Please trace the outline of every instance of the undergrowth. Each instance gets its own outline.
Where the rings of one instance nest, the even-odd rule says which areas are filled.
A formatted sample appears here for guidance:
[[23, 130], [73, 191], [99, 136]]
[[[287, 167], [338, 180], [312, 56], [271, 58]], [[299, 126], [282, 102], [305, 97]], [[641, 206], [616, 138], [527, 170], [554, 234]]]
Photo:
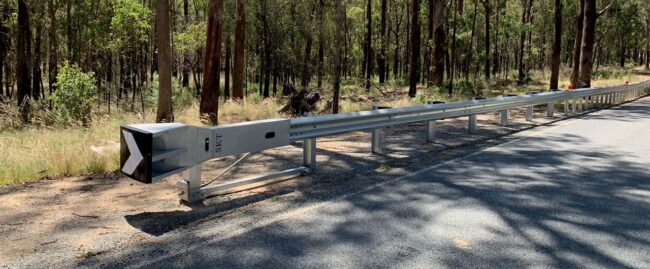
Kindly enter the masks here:
[[[101, 109], [93, 108], [92, 119], [86, 128], [80, 123], [56, 120], [58, 113], [47, 109], [47, 104], [34, 104], [31, 123], [24, 124], [14, 104], [4, 104], [0, 101], [0, 185], [28, 182], [42, 178], [106, 173], [117, 170], [119, 165], [119, 125], [124, 124], [142, 123], [155, 121], [155, 110], [156, 90], [146, 89], [151, 93], [144, 96], [145, 107], [144, 112], [136, 104], [132, 110], [130, 105], [118, 109], [113, 107], [110, 115], [104, 105]], [[470, 80], [459, 80], [456, 85], [458, 94], [450, 97], [446, 93], [445, 89], [420, 87], [417, 95], [413, 98], [406, 97], [407, 88], [389, 82], [381, 88], [372, 86], [369, 92], [357, 80], [350, 80], [342, 86], [341, 113], [371, 109], [374, 104], [395, 107], [423, 104], [429, 101], [456, 101], [479, 95], [488, 96], [500, 95], [504, 92], [524, 92], [530, 90], [544, 90], [548, 85], [531, 83], [521, 87], [512, 81], [505, 82], [498, 79], [477, 83]], [[286, 100], [278, 97], [263, 99], [256, 93], [251, 93], [245, 100], [237, 102], [230, 100], [220, 102], [219, 119], [221, 124], [272, 118], [289, 117], [278, 112]], [[198, 118], [198, 104], [194, 92], [188, 89], [180, 90], [175, 84], [174, 99], [176, 121], [187, 124], [198, 125], [202, 124]], [[628, 71], [617, 70], [600, 73], [594, 72], [598, 79], [593, 82], [594, 87], [638, 81], [642, 78]], [[331, 90], [324, 88], [321, 92], [325, 101], [320, 101], [318, 113], [329, 113], [324, 107], [327, 100], [331, 99]], [[569, 85], [567, 73], [563, 72], [559, 86], [565, 87]], [[532, 73], [533, 81], [544, 74]]]

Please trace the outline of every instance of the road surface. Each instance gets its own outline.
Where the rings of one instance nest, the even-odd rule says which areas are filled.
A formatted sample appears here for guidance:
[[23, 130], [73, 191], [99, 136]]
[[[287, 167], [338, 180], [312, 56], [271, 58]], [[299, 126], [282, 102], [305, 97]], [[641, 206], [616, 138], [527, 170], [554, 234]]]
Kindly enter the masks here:
[[157, 238], [151, 242], [91, 258], [75, 265], [108, 267], [251, 268], [589, 268], [650, 268], [650, 97], [635, 102], [516, 134], [517, 138], [506, 143], [423, 169], [332, 200], [296, 209], [265, 220], [233, 226], [219, 220], [209, 220]]

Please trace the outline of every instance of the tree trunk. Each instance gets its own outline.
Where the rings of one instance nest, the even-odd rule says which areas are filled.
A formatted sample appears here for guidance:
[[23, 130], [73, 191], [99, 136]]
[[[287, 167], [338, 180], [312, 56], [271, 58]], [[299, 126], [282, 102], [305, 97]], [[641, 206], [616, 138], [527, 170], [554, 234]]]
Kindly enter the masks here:
[[476, 26], [476, 22], [478, 7], [477, 0], [474, 0], [474, 8], [472, 18], [472, 23], [471, 32], [470, 43], [468, 49], [468, 53], [465, 62], [465, 68], [464, 72], [465, 76], [465, 80], [469, 79], [470, 68], [472, 61], [474, 49], [474, 42]]
[[4, 96], [9, 96], [8, 86], [5, 93], [5, 84], [3, 80], [5, 74], [3, 70], [9, 49], [10, 40], [9, 39], [9, 27], [4, 26], [3, 22], [9, 18], [8, 9], [4, 5], [0, 5], [0, 100], [2, 100]]
[[229, 34], [225, 41], [226, 42], [225, 61], [224, 70], [225, 68], [225, 79], [224, 98], [227, 98], [226, 99], [230, 98], [230, 85], [231, 57], [231, 39]]
[[449, 75], [449, 85], [448, 92], [449, 96], [452, 96], [453, 92], [454, 84], [455, 68], [456, 60], [456, 37], [457, 23], [458, 6], [458, 1], [456, 0], [454, 4], [453, 20], [452, 45], [451, 49], [452, 53], [452, 55], [451, 59], [449, 63], [450, 74]]
[[344, 43], [344, 26], [343, 24], [346, 18], [345, 10], [345, 6], [343, 5], [342, 0], [336, 0], [335, 2], [336, 16], [335, 14], [336, 20], [335, 45], [336, 46], [335, 51], [334, 84], [334, 88], [332, 106], [332, 114], [338, 114], [339, 110], [339, 98], [341, 82], [342, 70], [342, 55]]
[[156, 122], [174, 122], [172, 99], [171, 70], [172, 60], [170, 41], [170, 10], [169, 1], [165, 0], [157, 0], [156, 3], [156, 45], [158, 52], [158, 64], [159, 86], [159, 93], [157, 113]]
[[646, 42], [645, 64], [645, 70], [650, 70], [650, 7], [647, 7], [646, 24], [646, 38], [648, 39]]
[[36, 34], [34, 42], [34, 57], [32, 65], [32, 98], [35, 100], [40, 100], [43, 96], [42, 82], [41, 61], [41, 54], [42, 32], [42, 22], [38, 22], [36, 29]]
[[586, 0], [584, 8], [584, 19], [581, 54], [580, 65], [580, 87], [586, 88], [591, 87], [591, 83], [593, 60], [593, 49], [595, 37], [595, 27], [597, 17], [596, 4], [596, 0]]
[[[395, 33], [394, 31], [395, 44], [393, 60], [393, 74], [394, 80], [398, 80], [399, 76], [399, 72], [400, 52], [400, 34], [399, 36], [401, 21], [401, 12], [400, 15], [399, 21], [395, 22]], [[394, 13], [398, 13], [400, 12], [396, 12]]]
[[432, 82], [434, 85], [441, 86], [443, 85], [445, 66], [445, 51], [446, 37], [443, 22], [445, 14], [444, 7], [445, 9], [445, 0], [435, 0], [434, 7], [436, 18], [438, 18], [439, 23], [435, 26], [435, 42], [433, 60], [433, 67]]
[[622, 69], [623, 68], [625, 67], [626, 59], [626, 37], [623, 35], [622, 34], [620, 39], [619, 58], [619, 65]]
[[366, 16], [367, 22], [366, 36], [365, 47], [364, 51], [365, 55], [366, 85], [366, 89], [368, 90], [370, 89], [370, 85], [372, 74], [372, 16], [372, 0], [367, 0]]
[[311, 76], [311, 55], [313, 43], [313, 38], [311, 32], [313, 29], [313, 19], [315, 15], [315, 7], [312, 7], [311, 11], [309, 14], [308, 28], [306, 32], [307, 37], [305, 48], [305, 52], [303, 62], [303, 68], [302, 72], [301, 85], [304, 90], [308, 88]]
[[262, 32], [263, 50], [263, 70], [261, 79], [260, 86], [263, 90], [262, 96], [267, 99], [270, 95], [270, 86], [271, 64], [272, 57], [271, 44], [272, 44], [270, 31], [268, 22], [267, 11], [267, 0], [263, 0], [261, 3], [262, 5], [261, 12], [262, 28], [263, 34]]
[[233, 91], [232, 95], [234, 99], [239, 99], [243, 98], [244, 65], [245, 60], [244, 56], [245, 44], [245, 21], [246, 17], [245, 12], [245, 0], [236, 0], [236, 7], [235, 43], [234, 54], [233, 79]]
[[381, 84], [385, 83], [386, 75], [386, 62], [387, 56], [386, 52], [388, 43], [387, 32], [387, 0], [381, 0], [381, 16], [380, 27], [381, 43], [381, 47], [378, 59], [379, 71], [379, 83]]
[[321, 90], [323, 80], [324, 70], [324, 31], [325, 31], [323, 26], [324, 22], [325, 4], [324, 0], [320, 0], [319, 7], [320, 11], [318, 15], [318, 19], [320, 27], [319, 28], [319, 35], [318, 54], [317, 77], [317, 88]]
[[[190, 66], [189, 59], [189, 55], [188, 55], [184, 53], [182, 56], [181, 62], [179, 63], [181, 66], [181, 83], [182, 87], [189, 87], [189, 72]], [[189, 1], [187, 0], [183, 0], [183, 25], [186, 30], [189, 25]]]
[[498, 45], [499, 37], [499, 27], [501, 8], [501, 1], [499, 0], [495, 6], [496, 8], [495, 32], [494, 41], [494, 45], [492, 61], [492, 74], [495, 79], [498, 74], [500, 64], [499, 51], [499, 43]]
[[30, 17], [28, 8], [25, 0], [18, 0], [18, 13], [16, 35], [16, 69], [17, 91], [17, 99], [20, 112], [24, 122], [28, 122], [31, 105], [31, 72], [30, 67], [32, 58], [31, 43]]
[[58, 48], [56, 31], [57, 27], [56, 17], [54, 4], [54, 0], [48, 0], [48, 11], [50, 19], [49, 37], [49, 41], [48, 80], [48, 85], [50, 96], [56, 89], [56, 78], [58, 74], [58, 53], [57, 46]]
[[419, 76], [419, 71], [420, 43], [420, 37], [419, 14], [419, 0], [412, 0], [411, 25], [411, 49], [410, 66], [409, 87], [409, 91], [408, 93], [409, 97], [415, 97], [417, 90], [417, 84]]
[[571, 85], [574, 87], [578, 87], [579, 82], [580, 68], [581, 51], [584, 19], [584, 10], [585, 0], [580, 0], [579, 11], [578, 16], [576, 20], [576, 31], [574, 45], [572, 61], [572, 66]]
[[558, 89], [558, 85], [560, 65], [561, 44], [562, 28], [562, 0], [555, 0], [555, 10], [554, 23], [555, 27], [554, 32], [554, 39], [552, 56], [551, 61], [551, 69], [550, 90]]
[[204, 77], [203, 90], [201, 95], [200, 108], [201, 119], [215, 125], [218, 125], [218, 108], [220, 73], [220, 63], [222, 36], [222, 28], [223, 4], [222, 0], [209, 0], [207, 19], [208, 17], [208, 23], [206, 45], [206, 52], [204, 62]]
[[[518, 82], [519, 85], [524, 84], [526, 81], [527, 72], [524, 63], [525, 48], [525, 44], [527, 33], [527, 31], [522, 31], [520, 35], [519, 51]], [[522, 25], [526, 25], [528, 23], [528, 19], [530, 15], [530, 9], [532, 4], [532, 0], [522, 0], [522, 4], [523, 8], [521, 20]]]
[[484, 65], [485, 71], [485, 77], [488, 81], [490, 78], [491, 71], [490, 66], [490, 51], [491, 53], [490, 46], [490, 16], [491, 10], [490, 1], [492, 0], [483, 0], [484, 7], [485, 13], [485, 67]]

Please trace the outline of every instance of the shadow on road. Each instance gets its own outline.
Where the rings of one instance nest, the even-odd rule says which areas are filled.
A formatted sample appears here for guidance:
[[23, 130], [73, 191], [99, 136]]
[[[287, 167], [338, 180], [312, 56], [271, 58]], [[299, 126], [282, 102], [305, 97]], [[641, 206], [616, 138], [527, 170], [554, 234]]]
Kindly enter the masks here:
[[[516, 268], [535, 266], [562, 268], [589, 267], [630, 268], [629, 263], [623, 261], [620, 252], [626, 248], [650, 250], [650, 202], [650, 174], [647, 164], [626, 161], [626, 156], [612, 149], [594, 148], [588, 138], [577, 135], [548, 135], [519, 140], [517, 146], [487, 151], [419, 175], [385, 185], [311, 212], [300, 218], [278, 222], [249, 231], [239, 236], [218, 239], [193, 231], [171, 241], [162, 241], [140, 245], [114, 259], [116, 267], [141, 253], [159, 253], [163, 249], [186, 249], [181, 253], [169, 253], [147, 263], [144, 267], [225, 267], [230, 268], [263, 267], [268, 268], [292, 266], [297, 267], [392, 267], [416, 260], [425, 260], [434, 265], [454, 268], [465, 267]], [[440, 231], [458, 229], [447, 220], [451, 211], [479, 209], [477, 217], [462, 220], [486, 232], [487, 240], [476, 239], [471, 249], [445, 244]], [[633, 117], [648, 118], [648, 106], [617, 107]], [[501, 225], [485, 225], [481, 220], [482, 214], [495, 215]], [[372, 169], [373, 164], [355, 159], [350, 165], [362, 170]], [[591, 115], [585, 119], [607, 119], [608, 115]], [[521, 254], [524, 249], [532, 251], [536, 259]], [[347, 167], [332, 167], [332, 171]], [[650, 261], [644, 256], [646, 266]]]
[[[319, 147], [318, 152], [319, 164], [317, 173], [281, 184], [267, 186], [260, 190], [234, 196], [230, 195], [208, 199], [202, 204], [192, 205], [192, 211], [145, 212], [125, 216], [125, 220], [132, 226], [150, 235], [158, 236], [197, 221], [203, 221], [220, 217], [230, 211], [240, 209], [254, 203], [290, 193], [299, 190], [304, 197], [292, 201], [294, 207], [317, 200], [325, 200], [389, 179], [394, 175], [375, 170], [382, 165], [409, 170], [421, 160], [435, 158], [446, 158], [451, 149], [470, 148], [489, 139], [509, 134], [515, 131], [530, 128], [533, 124], [518, 122], [513, 122], [509, 128], [501, 128], [494, 122], [483, 120], [477, 134], [467, 134], [463, 124], [448, 124], [437, 131], [438, 143], [421, 143], [426, 139], [423, 124], [413, 124], [396, 128], [386, 128], [385, 147], [386, 154], [375, 155], [371, 158], [365, 157], [369, 152], [369, 139], [365, 136], [353, 135], [321, 142], [319, 144], [334, 143], [338, 140], [354, 143], [347, 146], [342, 153], [329, 146]], [[294, 143], [292, 152], [261, 152], [255, 154], [262, 160], [274, 160], [265, 165], [268, 170], [276, 171], [300, 165], [302, 143]], [[234, 175], [243, 172], [239, 166], [227, 175]], [[442, 152], [443, 156], [434, 156]], [[357, 172], [363, 170], [363, 175]]]

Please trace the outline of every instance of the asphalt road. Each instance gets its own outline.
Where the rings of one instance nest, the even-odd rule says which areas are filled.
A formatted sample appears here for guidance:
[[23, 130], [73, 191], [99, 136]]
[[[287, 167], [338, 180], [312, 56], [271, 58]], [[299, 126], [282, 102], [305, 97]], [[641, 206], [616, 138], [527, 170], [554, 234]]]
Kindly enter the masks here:
[[650, 97], [631, 103], [517, 134], [518, 139], [418, 171], [336, 199], [291, 211], [267, 220], [230, 227], [218, 220], [203, 222], [145, 244], [103, 255], [77, 265], [119, 267], [125, 266], [155, 268], [179, 267], [190, 268], [497, 268], [650, 268]]

